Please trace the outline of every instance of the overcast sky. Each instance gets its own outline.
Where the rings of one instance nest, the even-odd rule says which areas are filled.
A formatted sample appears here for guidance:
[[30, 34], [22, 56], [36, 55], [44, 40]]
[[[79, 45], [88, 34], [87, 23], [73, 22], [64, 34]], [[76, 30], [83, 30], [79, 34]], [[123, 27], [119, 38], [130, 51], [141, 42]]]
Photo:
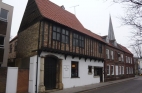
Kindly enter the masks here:
[[[109, 17], [109, 13], [111, 15], [113, 26], [115, 37], [118, 43], [119, 43], [127, 47], [129, 46], [130, 38], [129, 38], [131, 30], [131, 29], [126, 26], [122, 26], [121, 27], [122, 23], [119, 18], [119, 17], [124, 15], [124, 10], [120, 4], [112, 4], [114, 3], [110, 0], [106, 2], [106, 0], [49, 0], [60, 6], [63, 5], [64, 5], [65, 9], [70, 12], [75, 14], [75, 10], [76, 11], [76, 15], [79, 20], [83, 25], [86, 28], [90, 30], [95, 33], [100, 35], [103, 36], [108, 34]], [[13, 6], [14, 6], [14, 10], [12, 24], [11, 35], [12, 37], [16, 36], [18, 30], [24, 13], [26, 5], [28, 0], [3, 0], [3, 2], [4, 2]], [[74, 7], [72, 6], [76, 6], [74, 12]]]

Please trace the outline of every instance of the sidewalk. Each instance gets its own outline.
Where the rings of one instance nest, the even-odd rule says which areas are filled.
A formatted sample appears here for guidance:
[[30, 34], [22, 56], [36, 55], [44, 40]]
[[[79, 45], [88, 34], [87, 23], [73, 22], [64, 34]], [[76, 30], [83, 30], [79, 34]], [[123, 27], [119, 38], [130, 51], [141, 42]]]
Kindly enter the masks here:
[[[98, 88], [107, 86], [108, 85], [119, 83], [125, 81], [137, 78], [139, 76], [135, 76], [135, 77], [124, 79], [112, 81], [100, 83], [88, 85], [76, 87], [74, 88], [69, 88], [57, 91], [51, 92], [49, 93], [77, 93], [89, 90]], [[47, 91], [47, 93], [48, 93], [48, 92]]]

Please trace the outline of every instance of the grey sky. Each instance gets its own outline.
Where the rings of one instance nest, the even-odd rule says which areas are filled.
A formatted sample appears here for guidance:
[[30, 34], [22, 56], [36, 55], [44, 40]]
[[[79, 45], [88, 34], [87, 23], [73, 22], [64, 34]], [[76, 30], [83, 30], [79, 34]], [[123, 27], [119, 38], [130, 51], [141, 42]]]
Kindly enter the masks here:
[[[130, 38], [129, 40], [130, 32], [130, 28], [129, 30], [127, 26], [121, 26], [121, 21], [117, 18], [124, 15], [124, 10], [120, 7], [123, 7], [119, 4], [114, 4], [109, 0], [111, 2], [105, 2], [105, 0], [49, 0], [60, 6], [63, 5], [64, 5], [66, 10], [72, 13], [74, 13], [74, 8], [71, 6], [80, 5], [75, 8], [77, 17], [83, 25], [86, 28], [92, 31], [97, 34], [102, 35], [100, 36], [106, 35], [108, 34], [109, 16], [109, 14], [111, 14], [113, 26], [115, 37], [118, 43], [119, 43], [127, 47], [129, 46]], [[26, 6], [26, 4], [28, 0], [3, 0], [3, 2], [4, 2], [13, 6], [14, 6], [14, 10], [12, 24], [11, 35], [12, 37], [16, 36], [17, 32], [19, 28], [22, 17]]]

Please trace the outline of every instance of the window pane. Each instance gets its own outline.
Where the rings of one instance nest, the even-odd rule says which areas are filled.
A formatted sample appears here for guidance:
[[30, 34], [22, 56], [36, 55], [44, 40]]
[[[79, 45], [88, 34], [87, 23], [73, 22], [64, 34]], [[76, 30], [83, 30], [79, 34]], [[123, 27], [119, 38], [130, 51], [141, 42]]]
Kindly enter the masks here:
[[75, 39], [73, 39], [73, 44], [75, 47]]
[[57, 33], [57, 40], [60, 40], [60, 35], [61, 34]]
[[78, 46], [78, 39], [76, 39], [76, 46]]
[[69, 41], [68, 36], [66, 36], [66, 43], [70, 42]]
[[0, 36], [0, 45], [4, 45], [4, 37], [2, 36]]
[[57, 32], [60, 32], [61, 29], [58, 27], [57, 28]]
[[82, 37], [82, 40], [84, 40], [84, 37]]
[[73, 34], [73, 37], [76, 38], [76, 34]]
[[62, 42], [65, 43], [65, 35], [62, 35]]
[[84, 47], [84, 41], [82, 41], [82, 47]]
[[80, 35], [79, 37], [80, 41], [82, 37]]
[[79, 42], [79, 46], [82, 47], [82, 43], [80, 39]]
[[78, 38], [78, 35], [76, 33], [76, 38]]
[[62, 34], [65, 34], [65, 29], [62, 29]]
[[53, 30], [56, 31], [56, 26], [53, 26]]
[[53, 32], [53, 39], [57, 40], [56, 39], [56, 32]]
[[1, 9], [0, 16], [1, 17], [5, 19], [7, 19], [8, 11], [4, 9]]
[[66, 35], [69, 35], [69, 31], [66, 30]]

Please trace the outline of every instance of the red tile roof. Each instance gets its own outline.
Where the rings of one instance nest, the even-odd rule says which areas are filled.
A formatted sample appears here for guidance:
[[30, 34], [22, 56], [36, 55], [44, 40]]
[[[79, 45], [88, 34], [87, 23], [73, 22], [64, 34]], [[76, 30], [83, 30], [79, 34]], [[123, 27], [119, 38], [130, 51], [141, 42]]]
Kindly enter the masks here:
[[46, 18], [54, 21], [61, 24], [73, 29], [78, 31], [79, 32], [83, 33], [90, 36], [103, 42], [104, 42], [102, 38], [98, 35], [97, 35], [90, 31], [84, 28], [83, 26], [76, 17], [75, 15], [63, 9], [59, 6], [53, 3], [48, 0], [35, 0], [40, 12], [42, 16]]
[[124, 51], [130, 54], [132, 54], [127, 48], [119, 44], [118, 44], [122, 49]]

